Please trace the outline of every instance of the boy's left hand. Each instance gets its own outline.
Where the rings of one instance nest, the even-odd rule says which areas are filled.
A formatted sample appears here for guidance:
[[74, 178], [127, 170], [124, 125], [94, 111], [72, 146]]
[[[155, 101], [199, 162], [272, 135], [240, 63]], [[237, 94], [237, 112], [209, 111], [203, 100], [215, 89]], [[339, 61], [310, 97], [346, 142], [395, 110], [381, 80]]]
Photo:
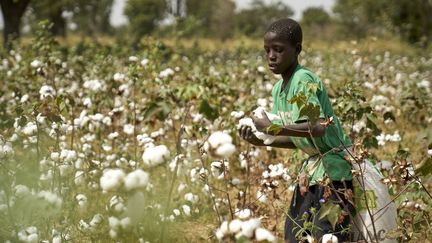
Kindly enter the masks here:
[[252, 119], [256, 128], [258, 131], [266, 133], [266, 128], [272, 125], [271, 121], [270, 120], [264, 111], [262, 111], [262, 113], [257, 116], [256, 117], [253, 113], [251, 116]]

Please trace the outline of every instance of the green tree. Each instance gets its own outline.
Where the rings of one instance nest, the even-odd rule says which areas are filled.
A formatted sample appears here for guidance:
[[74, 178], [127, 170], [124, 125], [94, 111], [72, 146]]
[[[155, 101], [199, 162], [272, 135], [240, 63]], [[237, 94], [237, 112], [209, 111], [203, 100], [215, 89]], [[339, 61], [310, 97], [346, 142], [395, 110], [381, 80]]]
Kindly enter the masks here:
[[166, 1], [160, 0], [128, 0], [124, 12], [128, 19], [130, 24], [130, 29], [134, 35], [135, 41], [136, 44], [142, 36], [147, 35], [153, 32], [157, 26], [157, 22], [163, 19], [165, 15], [167, 8]]
[[213, 15], [214, 7], [215, 2], [211, 0], [187, 0], [186, 4], [186, 8], [187, 20], [184, 22], [189, 22], [189, 24], [195, 25], [195, 30], [193, 34], [196, 35], [210, 35], [210, 28], [209, 28], [211, 20], [211, 16]]
[[215, 3], [213, 12], [211, 13], [210, 22], [210, 30], [213, 36], [224, 40], [232, 36], [234, 32], [234, 20], [235, 12], [234, 14], [235, 7], [235, 3], [230, 0], [220, 0]]
[[309, 26], [307, 27], [316, 26], [323, 27], [330, 23], [330, 17], [329, 15], [323, 8], [319, 7], [308, 7], [303, 13], [301, 21], [302, 26]]
[[319, 7], [310, 7], [305, 10], [302, 15], [301, 24], [303, 28], [304, 35], [306, 35], [311, 38], [329, 39], [334, 38], [334, 33], [332, 20], [330, 16], [323, 8]]
[[111, 34], [112, 30], [109, 20], [110, 15], [112, 10], [113, 0], [72, 0], [73, 2], [72, 8], [69, 10], [73, 11], [74, 15], [72, 19], [78, 26], [78, 31], [82, 31], [86, 35], [92, 36], [100, 34]]
[[30, 7], [33, 11], [34, 14], [37, 21], [38, 22], [42, 20], [47, 20], [52, 24], [50, 29], [51, 33], [55, 36], [66, 36], [66, 21], [62, 15], [63, 11], [67, 9], [67, 6], [70, 2], [70, 0], [39, 0], [37, 1], [33, 1], [30, 3]]
[[345, 33], [359, 37], [363, 37], [370, 34], [382, 34], [390, 31], [397, 34], [406, 40], [412, 43], [419, 43], [426, 45], [432, 38], [432, 19], [431, 15], [432, 9], [432, 0], [400, 0], [396, 1], [378, 0], [338, 0], [335, 5], [334, 9], [337, 19]]
[[111, 27], [109, 21], [113, 0], [40, 0], [31, 2], [31, 7], [33, 11], [35, 18], [38, 22], [42, 20], [47, 20], [52, 23], [51, 31], [53, 35], [60, 36], [66, 36], [66, 30], [67, 20], [63, 14], [66, 11], [73, 14], [72, 15], [69, 20], [76, 24], [77, 24], [77, 30], [88, 36], [94, 36], [98, 34], [107, 34], [111, 32]]
[[252, 3], [250, 8], [242, 10], [236, 16], [236, 28], [240, 33], [251, 36], [262, 36], [269, 24], [278, 19], [283, 18], [291, 17], [294, 13], [292, 9], [288, 6], [284, 4], [280, 1], [272, 3], [268, 5], [261, 0], [254, 0]]

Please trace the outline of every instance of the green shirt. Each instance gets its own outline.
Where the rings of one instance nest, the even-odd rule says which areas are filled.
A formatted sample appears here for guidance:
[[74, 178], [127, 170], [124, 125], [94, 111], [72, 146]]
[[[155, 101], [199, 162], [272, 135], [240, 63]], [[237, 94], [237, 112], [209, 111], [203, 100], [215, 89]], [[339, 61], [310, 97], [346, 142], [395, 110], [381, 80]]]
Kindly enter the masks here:
[[[319, 106], [319, 117], [324, 118], [333, 117], [333, 121], [331, 125], [327, 127], [324, 137], [315, 137], [313, 142], [312, 138], [296, 137], [289, 137], [295, 146], [311, 156], [304, 164], [302, 169], [308, 173], [310, 177], [310, 185], [315, 184], [326, 175], [326, 166], [330, 178], [335, 181], [352, 180], [351, 167], [350, 163], [344, 158], [345, 154], [341, 141], [347, 147], [351, 146], [351, 142], [342, 129], [339, 119], [335, 116], [327, 93], [320, 79], [314, 73], [300, 65], [298, 65], [294, 73], [283, 91], [281, 91], [283, 80], [279, 80], [272, 89], [273, 105], [272, 113], [279, 115], [283, 119], [274, 122], [278, 124], [290, 124], [307, 121], [307, 116], [300, 117], [300, 112], [301, 108], [295, 103], [290, 103], [290, 100], [302, 91], [308, 98], [308, 102]], [[316, 92], [310, 90], [311, 85], [317, 87]], [[325, 155], [320, 159], [319, 152]]]

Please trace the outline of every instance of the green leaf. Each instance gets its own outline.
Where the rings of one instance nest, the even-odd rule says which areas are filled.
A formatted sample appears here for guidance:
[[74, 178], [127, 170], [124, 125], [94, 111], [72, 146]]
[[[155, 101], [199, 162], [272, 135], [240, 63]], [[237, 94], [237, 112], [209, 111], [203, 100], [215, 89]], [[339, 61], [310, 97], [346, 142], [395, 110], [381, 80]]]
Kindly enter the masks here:
[[282, 130], [282, 126], [277, 124], [273, 124], [271, 125], [267, 128], [267, 132], [270, 134], [274, 135], [278, 135], [281, 131]]
[[144, 111], [143, 117], [147, 120], [156, 116], [156, 118], [160, 120], [164, 120], [166, 118], [170, 111], [170, 107], [168, 103], [163, 101], [162, 99], [159, 99], [155, 101], [150, 103]]
[[289, 101], [290, 102], [288, 103], [295, 104], [299, 107], [300, 107], [304, 106], [307, 102], [307, 96], [303, 93], [305, 92], [299, 92], [299, 93], [292, 97]]
[[373, 136], [368, 136], [364, 138], [362, 143], [365, 148], [378, 148], [378, 143], [377, 139]]
[[377, 127], [376, 123], [377, 124], [376, 118], [375, 116], [371, 114], [367, 114], [366, 116], [367, 118], [366, 127], [372, 130], [374, 135], [377, 135], [381, 133], [381, 130]]
[[432, 158], [429, 158], [426, 160], [421, 164], [420, 164], [416, 170], [416, 173], [422, 176], [427, 176], [431, 174], [432, 174]]
[[316, 83], [308, 82], [307, 84], [307, 88], [308, 92], [314, 94], [319, 90], [319, 86], [318, 83]]
[[334, 230], [335, 228], [335, 226], [339, 218], [342, 211], [342, 210], [338, 204], [335, 204], [329, 201], [321, 205], [319, 217], [320, 220], [326, 217], [327, 219], [331, 224], [333, 228]]
[[299, 116], [302, 117], [306, 116], [311, 123], [311, 124], [315, 124], [318, 119], [319, 119], [320, 113], [320, 106], [312, 103], [309, 103], [305, 106], [304, 106], [301, 108]]
[[200, 113], [204, 114], [205, 117], [211, 120], [215, 120], [219, 115], [219, 114], [216, 108], [212, 107], [208, 102], [207, 100], [203, 99], [200, 104], [199, 111]]

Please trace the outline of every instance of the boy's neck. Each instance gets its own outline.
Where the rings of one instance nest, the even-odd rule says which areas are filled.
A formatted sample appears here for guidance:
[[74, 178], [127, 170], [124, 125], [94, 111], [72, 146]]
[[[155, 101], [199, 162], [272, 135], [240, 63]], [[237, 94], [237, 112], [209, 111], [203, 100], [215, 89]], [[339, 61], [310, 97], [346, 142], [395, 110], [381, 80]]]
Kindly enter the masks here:
[[283, 87], [284, 89], [287, 83], [288, 85], [288, 83], [296, 69], [298, 65], [298, 60], [296, 60], [294, 64], [288, 69], [286, 70], [287, 71], [281, 74], [283, 79]]

